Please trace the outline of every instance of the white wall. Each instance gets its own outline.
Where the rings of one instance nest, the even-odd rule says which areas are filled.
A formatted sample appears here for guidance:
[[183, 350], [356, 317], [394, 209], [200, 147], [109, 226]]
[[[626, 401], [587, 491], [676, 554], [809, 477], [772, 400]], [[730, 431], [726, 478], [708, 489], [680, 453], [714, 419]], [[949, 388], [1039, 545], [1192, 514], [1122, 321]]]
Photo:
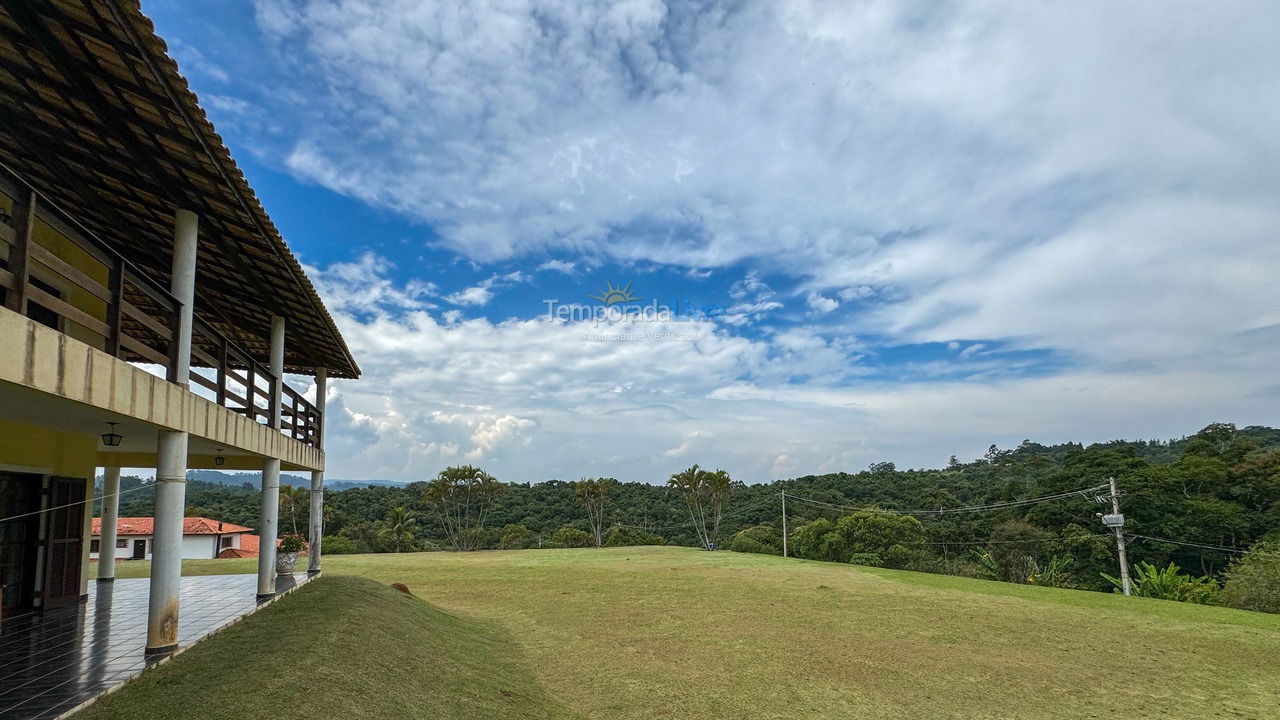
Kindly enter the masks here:
[[[183, 559], [211, 559], [215, 557], [215, 544], [219, 536], [209, 535], [183, 535], [182, 555]], [[117, 559], [126, 560], [133, 558], [134, 542], [138, 540], [147, 540], [147, 546], [146, 558], [151, 559], [152, 545], [151, 536], [141, 536], [131, 535], [118, 538], [128, 541], [126, 547], [117, 549], [116, 554]], [[232, 539], [231, 547], [240, 548], [240, 533], [229, 535]], [[94, 559], [98, 558], [98, 552], [94, 552], [89, 555]], [[93, 539], [100, 540], [96, 535]], [[227, 534], [220, 537], [228, 537]]]

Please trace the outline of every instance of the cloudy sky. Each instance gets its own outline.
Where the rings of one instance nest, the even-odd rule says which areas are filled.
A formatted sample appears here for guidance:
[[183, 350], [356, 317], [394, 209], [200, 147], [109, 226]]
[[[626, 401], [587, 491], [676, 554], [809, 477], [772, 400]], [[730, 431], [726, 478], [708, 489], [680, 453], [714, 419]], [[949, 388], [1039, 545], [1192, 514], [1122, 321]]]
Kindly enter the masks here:
[[[467, 461], [514, 482], [601, 475], [656, 483], [691, 463], [723, 468], [746, 482], [865, 467], [879, 460], [923, 468], [978, 456], [991, 444], [1179, 437], [1215, 420], [1278, 425], [1280, 318], [1280, 5], [1273, 3], [1085, 3], [487, 0], [462, 4], [419, 0], [146, 0], [143, 5], [289, 243], [310, 270], [366, 374], [359, 382], [336, 382], [330, 402], [329, 475], [334, 478], [415, 480]], [[603, 322], [548, 313], [549, 306], [594, 308], [608, 286], [629, 286], [638, 306], [670, 307], [674, 318]]]

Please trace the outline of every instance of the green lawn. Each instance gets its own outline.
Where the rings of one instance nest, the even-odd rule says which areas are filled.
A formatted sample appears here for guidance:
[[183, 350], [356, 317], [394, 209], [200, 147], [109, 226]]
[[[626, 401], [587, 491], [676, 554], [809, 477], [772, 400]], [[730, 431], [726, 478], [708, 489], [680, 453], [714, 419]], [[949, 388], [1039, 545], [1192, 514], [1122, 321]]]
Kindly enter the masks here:
[[[469, 702], [486, 700], [488, 672], [458, 672], [460, 663], [502, 661], [494, 670], [535, 704], [521, 709], [524, 717], [548, 717], [566, 710], [587, 718], [1143, 718], [1280, 718], [1280, 616], [1116, 596], [741, 554], [676, 548], [623, 548], [325, 557], [326, 582], [351, 582], [342, 575], [360, 575], [382, 583], [402, 582], [445, 616], [424, 605], [414, 613], [449, 619], [475, 633], [485, 655], [459, 658], [448, 648], [398, 662], [397, 671], [364, 666], [370, 653], [360, 648], [385, 642], [363, 629], [364, 615], [344, 610], [342, 629], [319, 632], [348, 639], [341, 648], [321, 643], [305, 652], [325, 651], [328, 671], [378, 676], [384, 694], [409, 693], [432, 687], [420, 711], [343, 712], [353, 717], [502, 717]], [[206, 645], [211, 653], [231, 635], [272, 632], [305, 642], [306, 613], [296, 612], [287, 629], [267, 622], [273, 610], [317, 601], [331, 591], [323, 584], [303, 590]], [[218, 686], [201, 701], [236, 716], [250, 712], [256, 695], [204, 668], [192, 668], [190, 682]], [[268, 676], [273, 656], [262, 660], [246, 645], [236, 662]], [[464, 696], [438, 694], [441, 672], [476, 690]], [[345, 688], [322, 683], [308, 686], [340, 705]], [[271, 702], [273, 715], [295, 717], [292, 703]], [[195, 666], [195, 650], [165, 670]], [[174, 697], [187, 697], [185, 686], [167, 685]], [[427, 642], [405, 631], [404, 644]], [[296, 685], [307, 676], [299, 671], [286, 679]], [[130, 687], [120, 699], [142, 694]]]

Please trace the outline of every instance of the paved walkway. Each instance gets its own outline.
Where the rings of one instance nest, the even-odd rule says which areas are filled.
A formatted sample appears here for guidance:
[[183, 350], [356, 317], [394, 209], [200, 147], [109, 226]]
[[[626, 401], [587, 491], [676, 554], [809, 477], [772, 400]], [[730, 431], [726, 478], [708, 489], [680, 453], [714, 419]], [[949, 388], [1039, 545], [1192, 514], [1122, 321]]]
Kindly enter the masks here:
[[[146, 667], [145, 650], [149, 579], [123, 579], [101, 584], [91, 579], [88, 603], [4, 620], [0, 632], [0, 720], [52, 719], [140, 673]], [[224, 575], [181, 578], [179, 644], [185, 647], [256, 608], [257, 575]], [[307, 581], [306, 573], [277, 577], [277, 593], [285, 592]]]

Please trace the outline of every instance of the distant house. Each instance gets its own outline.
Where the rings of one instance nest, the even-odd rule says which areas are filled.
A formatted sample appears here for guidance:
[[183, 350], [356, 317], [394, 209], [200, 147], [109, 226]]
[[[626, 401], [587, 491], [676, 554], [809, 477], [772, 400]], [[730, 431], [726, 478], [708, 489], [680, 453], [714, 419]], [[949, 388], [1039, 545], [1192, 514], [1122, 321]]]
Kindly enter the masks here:
[[[217, 556], [219, 558], [249, 558], [258, 557], [260, 552], [260, 539], [256, 534], [244, 533], [239, 536], [239, 545], [235, 547], [227, 547], [221, 550]], [[282, 539], [276, 539], [277, 548], [281, 543]], [[307, 546], [304, 542], [304, 553]]]
[[[208, 559], [219, 557], [224, 551], [241, 549], [245, 537], [252, 537], [253, 555], [257, 555], [257, 539], [252, 528], [202, 517], [185, 517], [183, 523], [182, 557], [189, 559]], [[116, 557], [124, 559], [151, 559], [154, 518], [148, 517], [132, 518], [119, 518], [117, 524]], [[94, 517], [92, 521], [90, 548], [90, 558], [98, 558], [101, 538], [101, 518]]]
[[259, 544], [260, 540], [258, 536], [254, 534], [244, 533], [239, 538], [239, 545], [235, 547], [228, 547], [221, 550], [216, 557], [220, 558], [250, 558], [259, 556]]

